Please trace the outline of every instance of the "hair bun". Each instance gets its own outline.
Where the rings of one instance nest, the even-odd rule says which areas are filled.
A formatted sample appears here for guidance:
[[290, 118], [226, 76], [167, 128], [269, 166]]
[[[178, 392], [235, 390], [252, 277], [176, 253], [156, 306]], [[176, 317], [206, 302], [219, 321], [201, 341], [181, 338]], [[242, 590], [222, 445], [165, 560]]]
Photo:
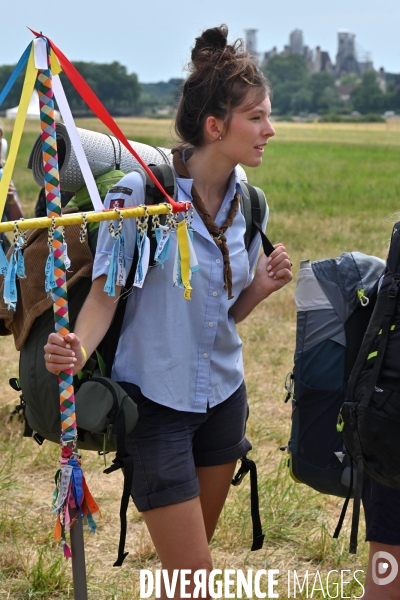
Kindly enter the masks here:
[[228, 29], [226, 25], [221, 25], [221, 26], [208, 29], [203, 32], [202, 35], [196, 38], [195, 45], [192, 51], [191, 56], [192, 62], [195, 64], [201, 61], [201, 63], [210, 58], [210, 54], [224, 50], [227, 45]]

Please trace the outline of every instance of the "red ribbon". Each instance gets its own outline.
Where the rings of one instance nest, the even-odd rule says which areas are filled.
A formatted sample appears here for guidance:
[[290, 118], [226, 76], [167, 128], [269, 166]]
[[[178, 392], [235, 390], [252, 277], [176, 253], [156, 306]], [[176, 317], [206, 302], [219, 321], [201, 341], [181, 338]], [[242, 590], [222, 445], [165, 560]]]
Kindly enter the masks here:
[[47, 40], [57, 57], [63, 70], [78, 93], [95, 114], [114, 134], [143, 167], [149, 176], [171, 205], [174, 213], [185, 211], [188, 208], [187, 203], [178, 203], [169, 196], [160, 183], [149, 168], [129, 143], [123, 133], [104, 106], [90, 87], [71, 63], [57, 46], [46, 36], [40, 34], [29, 28], [32, 33], [37, 37], [41, 37]]

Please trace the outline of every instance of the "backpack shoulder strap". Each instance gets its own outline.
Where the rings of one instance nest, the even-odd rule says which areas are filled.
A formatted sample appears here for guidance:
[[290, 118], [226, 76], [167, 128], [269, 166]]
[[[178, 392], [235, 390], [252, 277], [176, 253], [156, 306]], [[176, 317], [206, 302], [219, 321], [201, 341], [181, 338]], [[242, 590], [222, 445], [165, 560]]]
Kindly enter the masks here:
[[356, 360], [350, 376], [347, 392], [347, 401], [354, 402], [356, 387], [367, 362], [372, 348], [379, 335], [379, 340], [373, 366], [371, 370], [360, 401], [364, 407], [368, 404], [378, 380], [393, 317], [395, 313], [400, 289], [400, 222], [394, 225], [387, 261], [387, 265], [377, 297], [377, 301], [374, 308]]
[[400, 222], [396, 222], [393, 228], [392, 234], [388, 256], [387, 261], [387, 265], [388, 269], [392, 274], [399, 273], [400, 269]]
[[[175, 172], [170, 164], [163, 163], [158, 165], [149, 165], [150, 169], [167, 193], [175, 200], [177, 195], [177, 185]], [[148, 175], [145, 171], [146, 182], [145, 201], [145, 205], [152, 204], [157, 204], [165, 200], [165, 197], [156, 185], [152, 179]]]
[[242, 181], [242, 184], [248, 192], [248, 197], [245, 195], [242, 196], [242, 210], [246, 223], [245, 242], [245, 246], [248, 251], [250, 245], [258, 231], [260, 233], [262, 241], [264, 253], [268, 256], [273, 252], [274, 248], [262, 230], [262, 223], [265, 217], [267, 204], [264, 192], [259, 188], [253, 186], [246, 182]]
[[[163, 163], [158, 165], [149, 165], [150, 169], [168, 194], [175, 200], [177, 196], [177, 185], [175, 172], [170, 164]], [[145, 193], [145, 204], [148, 205], [161, 203], [166, 201], [166, 198], [146, 172], [145, 173], [146, 180]], [[157, 243], [155, 236], [153, 233], [153, 221], [151, 216], [148, 228], [148, 234], [150, 242], [150, 265], [155, 265], [154, 256], [156, 251]], [[164, 214], [159, 216], [159, 218], [161, 225], [165, 224], [167, 215]]]

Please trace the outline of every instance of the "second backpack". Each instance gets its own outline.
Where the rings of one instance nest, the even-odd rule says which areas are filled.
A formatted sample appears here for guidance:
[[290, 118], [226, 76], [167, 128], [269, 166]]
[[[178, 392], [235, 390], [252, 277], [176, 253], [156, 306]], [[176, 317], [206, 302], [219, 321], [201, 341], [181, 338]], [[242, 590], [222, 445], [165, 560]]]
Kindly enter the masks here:
[[371, 315], [376, 295], [377, 282], [385, 267], [384, 260], [357, 252], [351, 252], [332, 259], [301, 262], [295, 297], [297, 308], [297, 330], [293, 372], [288, 376], [292, 381], [287, 381], [288, 397], [293, 393], [291, 434], [287, 449], [289, 456], [288, 464], [292, 478], [299, 483], [303, 483], [322, 493], [345, 497], [352, 493], [351, 461], [340, 432], [337, 428], [337, 416], [346, 394], [347, 382]]

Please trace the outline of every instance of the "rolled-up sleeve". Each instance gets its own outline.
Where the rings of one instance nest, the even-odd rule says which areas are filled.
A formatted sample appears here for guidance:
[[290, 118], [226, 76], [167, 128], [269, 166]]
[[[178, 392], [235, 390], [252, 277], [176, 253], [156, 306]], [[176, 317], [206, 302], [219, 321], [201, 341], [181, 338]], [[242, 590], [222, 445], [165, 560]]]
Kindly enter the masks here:
[[[144, 175], [138, 170], [127, 175], [123, 178], [110, 190], [105, 199], [104, 204], [106, 209], [111, 207], [122, 208], [137, 206], [144, 203], [145, 193], [145, 184]], [[110, 221], [103, 221], [100, 224], [92, 275], [92, 280], [108, 273], [114, 242], [108, 230]], [[124, 253], [126, 272], [126, 277], [129, 273], [133, 258], [136, 241], [136, 218], [125, 218], [123, 223], [124, 245]], [[114, 221], [114, 226], [118, 226], [118, 221]]]

